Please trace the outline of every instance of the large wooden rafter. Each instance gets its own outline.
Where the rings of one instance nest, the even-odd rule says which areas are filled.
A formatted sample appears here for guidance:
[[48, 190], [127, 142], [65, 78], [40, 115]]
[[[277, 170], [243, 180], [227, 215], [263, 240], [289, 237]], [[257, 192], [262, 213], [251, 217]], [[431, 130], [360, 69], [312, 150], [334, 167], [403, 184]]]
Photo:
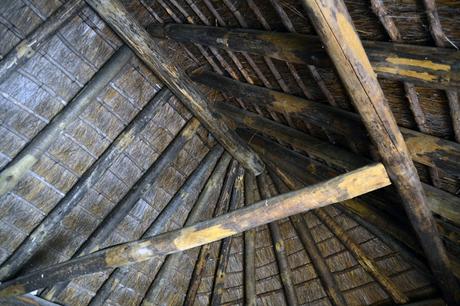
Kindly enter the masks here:
[[192, 112], [202, 123], [216, 138], [230, 154], [232, 154], [243, 166], [257, 175], [263, 172], [264, 167], [263, 163], [255, 153], [210, 110], [207, 99], [204, 96], [196, 87], [184, 71], [173, 62], [163, 42], [153, 39], [139, 23], [124, 7], [118, 0], [88, 0], [87, 2], [100, 16], [133, 50], [145, 64], [149, 67]]
[[453, 304], [459, 303], [460, 299], [457, 281], [452, 273], [448, 256], [441, 240], [432, 215], [427, 204], [420, 180], [406, 145], [382, 91], [345, 5], [342, 1], [303, 0], [302, 3], [311, 21], [322, 40], [346, 88], [361, 116], [368, 131], [377, 147], [391, 178], [401, 197], [410, 220], [419, 238], [439, 287], [442, 291], [446, 302]]

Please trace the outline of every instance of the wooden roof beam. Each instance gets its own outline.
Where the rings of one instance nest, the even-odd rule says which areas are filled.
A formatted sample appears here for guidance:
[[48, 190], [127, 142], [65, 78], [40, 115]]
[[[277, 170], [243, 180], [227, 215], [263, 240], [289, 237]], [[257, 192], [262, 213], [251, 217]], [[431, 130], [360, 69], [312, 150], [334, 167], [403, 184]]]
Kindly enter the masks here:
[[228, 237], [258, 226], [313, 209], [346, 200], [389, 185], [390, 181], [382, 164], [378, 163], [363, 167], [330, 180], [292, 192], [260, 201], [250, 206], [239, 209], [221, 216], [174, 231], [168, 232], [154, 237], [121, 244], [98, 251], [94, 253], [41, 269], [0, 284], [0, 298], [22, 294], [83, 275], [144, 261], [157, 256], [162, 256], [186, 250]]
[[331, 59], [356, 107], [389, 172], [391, 178], [402, 199], [409, 219], [418, 236], [438, 285], [442, 292], [446, 302], [453, 304], [460, 302], [460, 291], [457, 281], [452, 272], [449, 259], [430, 210], [416, 170], [404, 140], [386, 100], [345, 5], [342, 0], [338, 0], [333, 2], [317, 0], [301, 0], [303, 5], [311, 21], [326, 47]]
[[[301, 98], [265, 88], [236, 81], [226, 77], [209, 72], [200, 72], [192, 75], [193, 80], [219, 90], [232, 96], [238, 97], [280, 113], [287, 113], [344, 136], [357, 143], [368, 143], [367, 133], [359, 115], [348, 111], [343, 110], [317, 102]], [[456, 177], [460, 177], [460, 144], [405, 128], [400, 127], [413, 160], [430, 167], [436, 167], [447, 173]]]
[[[292, 33], [273, 32], [243, 29], [234, 29], [186, 24], [172, 24], [158, 25], [154, 24], [147, 28], [154, 37], [171, 39], [183, 43], [193, 43], [231, 51], [255, 54], [292, 63], [312, 65], [323, 67], [331, 67], [332, 63], [320, 40], [317, 36]], [[454, 50], [442, 48], [409, 45], [400, 43], [396, 43], [369, 41], [362, 42], [374, 70], [379, 77], [411, 82], [424, 86], [436, 88], [460, 88], [460, 55]]]
[[170, 89], [191, 111], [213, 135], [225, 149], [247, 169], [251, 171], [257, 175], [263, 172], [264, 166], [260, 158], [232, 131], [210, 110], [208, 102], [204, 95], [199, 91], [184, 71], [177, 65], [173, 61], [170, 52], [166, 47], [166, 43], [153, 39], [138, 22], [124, 7], [118, 0], [87, 0], [87, 2], [112, 29], [128, 44], [139, 57]]
[[[216, 103], [216, 109], [240, 127], [246, 127], [279, 140], [290, 145], [298, 150], [304, 151], [310, 155], [326, 162], [345, 171], [350, 171], [372, 162], [365, 157], [358, 155], [319, 139], [306, 134], [300, 131], [275, 122], [250, 112], [222, 103]], [[427, 184], [421, 183], [427, 195], [430, 207], [433, 212], [456, 224], [460, 224], [460, 199], [456, 196]], [[266, 147], [272, 149], [271, 154], [275, 151], [272, 144], [265, 143]], [[262, 158], [266, 155], [257, 148], [253, 146]], [[282, 148], [277, 143], [275, 147]], [[251, 140], [259, 139], [257, 136]], [[252, 140], [251, 145], [256, 144]], [[244, 139], [248, 138], [243, 135]]]

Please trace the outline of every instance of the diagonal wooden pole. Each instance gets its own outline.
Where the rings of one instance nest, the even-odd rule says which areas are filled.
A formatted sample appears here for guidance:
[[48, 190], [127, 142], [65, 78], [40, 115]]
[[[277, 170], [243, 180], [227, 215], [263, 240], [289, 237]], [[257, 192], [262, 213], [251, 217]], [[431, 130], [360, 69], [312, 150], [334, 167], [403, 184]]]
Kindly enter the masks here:
[[251, 205], [212, 219], [189, 226], [182, 229], [165, 233], [154, 237], [121, 244], [84, 256], [62, 263], [41, 269], [0, 284], [0, 298], [22, 294], [79, 276], [148, 260], [156, 256], [162, 256], [186, 250], [228, 237], [265, 224], [296, 214], [346, 200], [389, 185], [390, 181], [382, 164], [378, 163], [363, 167], [330, 180], [295, 191], [260, 201]]
[[256, 175], [262, 173], [264, 169], [264, 165], [260, 158], [242, 141], [234, 131], [230, 130], [224, 122], [215, 114], [211, 110], [207, 100], [181, 67], [174, 62], [169, 50], [167, 48], [167, 42], [152, 38], [134, 17], [130, 15], [124, 6], [117, 0], [87, 0], [87, 2], [99, 15], [133, 50], [139, 57], [170, 89], [190, 110], [213, 135], [227, 151], [245, 167]]
[[416, 170], [406, 145], [392, 113], [385, 99], [384, 95], [347, 10], [342, 0], [331, 1], [325, 0], [301, 0], [303, 5], [311, 21], [322, 40], [346, 88], [362, 118], [366, 127], [378, 150], [393, 182], [403, 201], [407, 215], [419, 238], [439, 287], [442, 291], [446, 301], [451, 304], [460, 303], [460, 291], [456, 280], [451, 270], [449, 259], [437, 229]]

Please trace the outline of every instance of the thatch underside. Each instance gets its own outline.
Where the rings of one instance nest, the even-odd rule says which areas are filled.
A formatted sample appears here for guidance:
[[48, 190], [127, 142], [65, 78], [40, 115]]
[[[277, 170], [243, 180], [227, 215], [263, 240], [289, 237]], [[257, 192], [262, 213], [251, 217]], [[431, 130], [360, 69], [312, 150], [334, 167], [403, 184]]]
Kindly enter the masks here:
[[[74, 110], [45, 147], [29, 151], [38, 158], [12, 188], [0, 196], [0, 280], [4, 282], [96, 250], [182, 228], [224, 213], [236, 198], [243, 167], [221, 149], [215, 138], [186, 106], [134, 52], [126, 51], [126, 63], [110, 63], [125, 43], [87, 3], [78, 9], [22, 64], [5, 74], [0, 66], [0, 169], [4, 170], [19, 160], [57, 115], [63, 113], [108, 65], [114, 69], [113, 75], [84, 108]], [[256, 227], [253, 251], [248, 242], [249, 231], [172, 255], [155, 257], [139, 263], [73, 278], [35, 291], [37, 298], [24, 296], [21, 302], [30, 305], [49, 302], [68, 305], [244, 305], [247, 285], [248, 253], [255, 258], [255, 292], [258, 305], [288, 305], [289, 285], [283, 275], [288, 274], [299, 305], [335, 305], [311, 251], [294, 227], [292, 217], [273, 222], [280, 231], [281, 241], [276, 242], [273, 225]], [[442, 297], [394, 187], [386, 187], [361, 197], [301, 214], [304, 230], [310, 233], [319, 252], [347, 305], [373, 305], [392, 304], [395, 296], [368, 269], [344, 237], [353, 242], [373, 263], [377, 271], [411, 302]], [[408, 102], [407, 85], [402, 81], [379, 77], [379, 81], [398, 126], [449, 142], [448, 165], [435, 155], [428, 156], [442, 162], [429, 166], [413, 159], [424, 188], [436, 202], [431, 210], [450, 259], [454, 275], [460, 278], [460, 180], [460, 136], [454, 110], [445, 90], [415, 85], [418, 109]], [[356, 139], [298, 115], [288, 107], [282, 112], [227, 92], [197, 82], [196, 86], [213, 105], [225, 103], [295, 129], [356, 157], [349, 169], [346, 161], [323, 158], [314, 153], [327, 147], [318, 145], [313, 153], [278, 137], [274, 133], [258, 131], [253, 122], [229, 118], [225, 122], [245, 139], [266, 163], [272, 179], [283, 171], [306, 186], [355, 169], [361, 161], [379, 160], [378, 153], [367, 135], [357, 133]], [[241, 82], [267, 88], [354, 113], [355, 109], [334, 68], [288, 63], [258, 55], [187, 43], [177, 43], [171, 38], [162, 44], [170, 53], [170, 61], [192, 76], [209, 70]], [[179, 23], [307, 34], [316, 34], [299, 1], [283, 0], [179, 0], [122, 0], [126, 8], [147, 30], [152, 24]], [[17, 45], [52, 17], [65, 0], [22, 0], [0, 2], [0, 65]], [[410, 45], [435, 46], [422, 1], [384, 1], [384, 7], [400, 33], [399, 42]], [[370, 5], [383, 1], [345, 1], [361, 40], [390, 42], [389, 35]], [[445, 47], [460, 46], [460, 6], [454, 1], [437, 1], [439, 19], [450, 44]], [[251, 202], [247, 187], [235, 207], [247, 206], [264, 197], [262, 192], [267, 186], [245, 171], [244, 184], [253, 178], [257, 195]], [[336, 233], [323, 214], [332, 218], [344, 234]], [[207, 193], [207, 198], [200, 215], [196, 213], [200, 197]], [[281, 146], [260, 149], [264, 140], [277, 142]], [[224, 122], [225, 112], [216, 106], [215, 115]], [[6, 305], [16, 305], [21, 298], [5, 300]], [[424, 143], [409, 146], [424, 153]], [[275, 178], [272, 190], [283, 193]], [[171, 203], [179, 205], [166, 214]], [[283, 255], [288, 264], [287, 268], [282, 265]]]

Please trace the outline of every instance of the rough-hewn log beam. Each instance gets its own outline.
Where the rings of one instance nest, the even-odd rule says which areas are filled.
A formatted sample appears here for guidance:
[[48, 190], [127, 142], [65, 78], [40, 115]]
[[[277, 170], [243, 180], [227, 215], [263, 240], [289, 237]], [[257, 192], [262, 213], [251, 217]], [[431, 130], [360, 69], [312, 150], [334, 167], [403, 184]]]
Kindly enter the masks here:
[[12, 297], [7, 299], [1, 299], [0, 302], [2, 305], [15, 306], [62, 306], [54, 303], [34, 295], [30, 294], [25, 295]]
[[[272, 247], [275, 254], [277, 264], [279, 273], [283, 287], [284, 294], [287, 305], [298, 305], [298, 298], [292, 278], [292, 272], [289, 266], [285, 245], [278, 222], [273, 222], [268, 225], [272, 242]], [[268, 199], [274, 196], [278, 193], [274, 188], [273, 183], [268, 175], [264, 173], [264, 174], [258, 177], [257, 180], [260, 193], [263, 199]]]
[[63, 4], [44, 22], [39, 26], [23, 40], [10, 51], [8, 53], [0, 62], [0, 83], [7, 79], [12, 71], [23, 65], [29, 59], [40, 49], [57, 30], [59, 30], [66, 21], [77, 13], [85, 4], [83, 0], [70, 0]]
[[[182, 129], [172, 142], [168, 146], [149, 168], [136, 182], [132, 187], [104, 218], [92, 232], [88, 238], [83, 242], [75, 252], [73, 257], [85, 255], [98, 250], [109, 237], [124, 218], [130, 212], [141, 197], [146, 194], [161, 177], [161, 173], [177, 158], [177, 154], [182, 150], [184, 146], [195, 134], [200, 126], [200, 122], [193, 117]], [[64, 282], [57, 286], [56, 292], [58, 292], [68, 285]]]
[[[367, 132], [358, 114], [343, 110], [320, 103], [261, 87], [243, 83], [209, 72], [200, 72], [193, 75], [192, 79], [213, 88], [221, 90], [225, 93], [268, 108], [277, 112], [284, 113], [301, 118], [309, 122], [344, 136], [353, 141], [367, 143]], [[412, 130], [406, 128], [400, 127], [413, 160], [430, 167], [436, 167], [453, 176], [460, 177], [460, 145], [454, 142], [428, 135]]]
[[[192, 195], [196, 194], [196, 190], [201, 190], [208, 180], [215, 167], [217, 172], [219, 168], [226, 169], [229, 158], [222, 158], [221, 166], [217, 167], [216, 164], [222, 154], [223, 150], [221, 146], [217, 145], [209, 152], [199, 165], [187, 179], [186, 181], [175, 194], [165, 207], [150, 225], [149, 227], [140, 238], [145, 238], [157, 235], [163, 231], [171, 218], [181, 206], [186, 205]], [[98, 291], [91, 301], [90, 306], [96, 306], [103, 305], [115, 286], [122, 281], [123, 278], [129, 271], [128, 267], [116, 268]], [[45, 294], [47, 298], [52, 299], [59, 293], [62, 286], [58, 285]]]
[[121, 152], [131, 144], [134, 139], [143, 129], [146, 125], [161, 108], [162, 105], [167, 102], [172, 95], [168, 88], [162, 88], [136, 116], [130, 123], [116, 138], [98, 159], [94, 164], [89, 167], [77, 182], [55, 206], [51, 212], [46, 217], [30, 234], [7, 260], [2, 265], [0, 271], [0, 279], [10, 278], [21, 269], [21, 268], [36, 252], [43, 244], [47, 240], [54, 234], [64, 218], [79, 202], [90, 188], [96, 183], [119, 156]]
[[64, 130], [67, 126], [73, 122], [94, 99], [100, 92], [113, 78], [129, 60], [132, 54], [128, 47], [122, 46], [94, 76], [82, 90], [50, 121], [48, 125], [41, 130], [19, 153], [16, 157], [5, 166], [0, 173], [0, 196], [13, 189], [19, 181], [35, 163], [39, 160], [41, 156]]
[[[273, 32], [243, 29], [235, 29], [185, 24], [168, 24], [166, 25], [149, 25], [149, 32], [154, 36], [160, 38], [166, 38], [185, 43], [194, 43], [222, 49], [240, 52], [247, 52], [293, 63], [305, 64], [326, 67], [333, 65], [317, 36], [289, 33]], [[460, 88], [460, 55], [454, 50], [439, 48], [373, 41], [362, 41], [374, 70], [379, 77], [411, 82], [425, 86], [437, 88]]]
[[23, 294], [59, 282], [83, 275], [122, 266], [144, 261], [156, 256], [162, 256], [186, 250], [231, 236], [261, 225], [265, 224], [296, 214], [349, 199], [389, 185], [390, 181], [382, 164], [379, 163], [363, 167], [325, 182], [258, 202], [252, 205], [200, 223], [178, 230], [169, 232], [150, 238], [121, 244], [84, 256], [62, 263], [38, 270], [12, 280], [0, 284], [0, 297], [5, 297]]
[[135, 52], [139, 57], [170, 89], [192, 112], [213, 135], [230, 154], [235, 158], [247, 169], [253, 172], [257, 175], [263, 172], [264, 167], [263, 163], [257, 155], [232, 131], [210, 110], [207, 99], [196, 87], [181, 67], [174, 63], [173, 56], [167, 48], [167, 42], [163, 42], [158, 40], [154, 40], [139, 23], [123, 6], [118, 0], [87, 0], [87, 2], [101, 17]]
[[447, 302], [454, 304], [460, 301], [460, 290], [450, 267], [450, 262], [428, 205], [416, 170], [410, 157], [409, 151], [399, 130], [393, 115], [386, 101], [381, 88], [343, 1], [339, 0], [333, 2], [317, 0], [303, 0], [302, 2], [308, 15], [318, 34], [323, 42], [338, 73], [362, 118], [367, 129], [378, 150], [396, 188], [403, 201], [407, 215], [419, 238], [439, 287], [442, 291]]
[[[242, 110], [227, 104], [217, 103], [215, 108], [222, 113], [229, 119], [240, 125], [245, 126], [256, 131], [280, 140], [292, 146], [296, 149], [304, 151], [314, 157], [321, 159], [334, 166], [349, 171], [370, 163], [369, 159], [337, 147], [331, 144], [308, 135], [298, 130], [277, 123], [247, 111]], [[428, 202], [432, 211], [456, 224], [460, 224], [460, 199], [451, 194], [428, 184], [422, 183], [424, 190], [429, 201]], [[278, 145], [266, 144], [268, 148], [282, 148]], [[259, 154], [264, 155], [258, 148], [256, 150]], [[268, 153], [274, 153], [278, 149], [274, 149]], [[420, 145], [415, 140], [413, 145]], [[252, 145], [257, 143], [252, 141]], [[324, 173], [328, 172], [323, 169]], [[257, 136], [255, 140], [259, 139]]]

